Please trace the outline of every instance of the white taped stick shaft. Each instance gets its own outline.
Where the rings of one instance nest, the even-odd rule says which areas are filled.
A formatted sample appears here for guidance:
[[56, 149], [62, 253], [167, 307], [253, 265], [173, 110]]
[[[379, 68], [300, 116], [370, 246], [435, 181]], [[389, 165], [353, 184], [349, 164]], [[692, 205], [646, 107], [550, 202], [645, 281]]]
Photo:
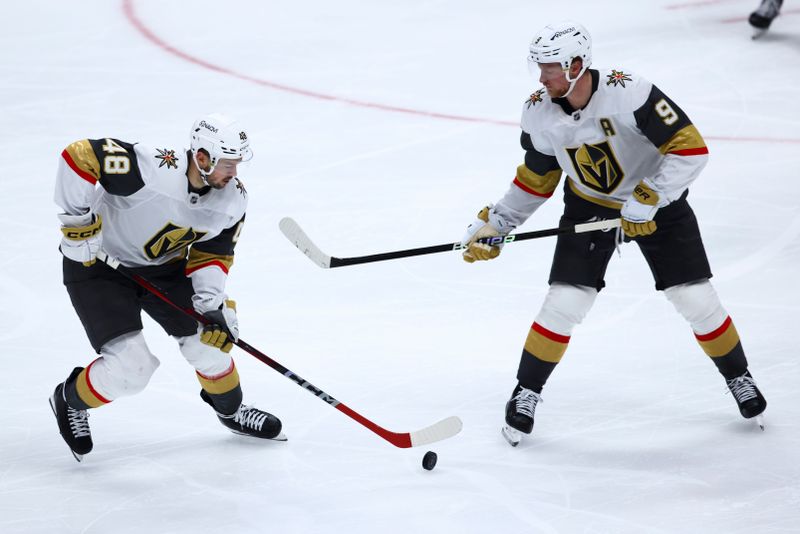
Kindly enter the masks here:
[[610, 219], [575, 225], [574, 233], [581, 233], [593, 231], [603, 231], [620, 227], [621, 225], [621, 219]]

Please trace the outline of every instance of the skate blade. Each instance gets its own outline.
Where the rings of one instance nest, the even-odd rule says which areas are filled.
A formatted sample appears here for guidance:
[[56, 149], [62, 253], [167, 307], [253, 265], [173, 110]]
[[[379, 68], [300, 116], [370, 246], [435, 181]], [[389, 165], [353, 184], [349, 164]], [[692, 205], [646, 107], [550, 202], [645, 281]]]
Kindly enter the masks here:
[[763, 415], [759, 415], [755, 417], [755, 420], [758, 425], [763, 432], [765, 429], [765, 423]]
[[765, 34], [767, 33], [767, 29], [762, 29], [754, 28], [753, 31], [751, 38], [752, 40], [756, 40], [760, 38]]
[[229, 430], [234, 434], [249, 437], [256, 439], [262, 439], [274, 441], [284, 442], [288, 441], [288, 437], [282, 432], [281, 432], [276, 436], [272, 438], [261, 438], [247, 433], [235, 431], [237, 430]]
[[[57, 420], [57, 415], [55, 407], [55, 402], [54, 397], [52, 394], [49, 399], [49, 403], [52, 411]], [[78, 462], [82, 462], [83, 455], [77, 453], [70, 448], [70, 451], [74, 457]]]
[[507, 425], [505, 425], [501, 430], [502, 435], [506, 440], [512, 447], [516, 447], [521, 441], [522, 437], [522, 433], [515, 429]]

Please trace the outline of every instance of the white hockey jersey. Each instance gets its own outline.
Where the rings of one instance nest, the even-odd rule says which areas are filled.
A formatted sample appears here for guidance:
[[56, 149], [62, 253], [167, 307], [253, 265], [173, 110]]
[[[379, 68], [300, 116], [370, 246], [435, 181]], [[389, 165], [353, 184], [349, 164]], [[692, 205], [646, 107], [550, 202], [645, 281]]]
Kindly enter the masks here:
[[189, 153], [168, 149], [154, 149], [109, 138], [101, 139], [86, 139], [72, 143], [62, 152], [57, 173], [55, 201], [67, 214], [76, 215], [90, 211], [102, 217], [103, 250], [126, 266], [135, 268], [163, 264], [188, 257], [186, 273], [191, 276], [196, 291], [206, 305], [194, 305], [200, 311], [215, 308], [223, 298], [225, 279], [233, 261], [234, 248], [244, 219], [247, 203], [247, 193], [238, 177], [222, 189], [205, 188], [199, 192], [190, 190], [187, 174]]
[[592, 79], [592, 97], [582, 110], [574, 110], [565, 98], [551, 99], [543, 88], [533, 93], [523, 106], [521, 144], [526, 151], [525, 164], [519, 166], [514, 181], [503, 199], [496, 204], [495, 211], [512, 227], [516, 227], [529, 217], [555, 190], [563, 172], [567, 174], [568, 186], [575, 194], [591, 202], [617, 210], [631, 195], [634, 187], [643, 179], [657, 192], [664, 204], [679, 198], [706, 165], [708, 150], [702, 137], [683, 111], [654, 85], [643, 78], [624, 70], [610, 69], [600, 71], [591, 69], [586, 72]]

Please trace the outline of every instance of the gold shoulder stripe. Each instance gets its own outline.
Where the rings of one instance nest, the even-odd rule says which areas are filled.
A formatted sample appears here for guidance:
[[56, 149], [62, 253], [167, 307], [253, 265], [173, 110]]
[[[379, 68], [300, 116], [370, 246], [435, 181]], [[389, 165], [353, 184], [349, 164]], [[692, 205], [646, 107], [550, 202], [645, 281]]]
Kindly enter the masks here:
[[708, 150], [704, 141], [701, 135], [694, 125], [690, 124], [677, 132], [665, 143], [659, 147], [659, 151], [663, 154], [694, 155], [707, 154]]
[[538, 196], [550, 197], [556, 188], [561, 178], [562, 171], [559, 169], [550, 171], [542, 175], [536, 173], [527, 168], [525, 164], [517, 166], [517, 171], [515, 183], [521, 186], [523, 190]]
[[189, 274], [201, 268], [206, 267], [211, 265], [215, 265], [219, 267], [227, 274], [232, 266], [234, 261], [234, 255], [221, 255], [199, 251], [191, 247], [185, 271]]
[[66, 147], [62, 153], [62, 156], [69, 166], [80, 176], [94, 185], [100, 178], [100, 164], [88, 140], [84, 139], [73, 143]]

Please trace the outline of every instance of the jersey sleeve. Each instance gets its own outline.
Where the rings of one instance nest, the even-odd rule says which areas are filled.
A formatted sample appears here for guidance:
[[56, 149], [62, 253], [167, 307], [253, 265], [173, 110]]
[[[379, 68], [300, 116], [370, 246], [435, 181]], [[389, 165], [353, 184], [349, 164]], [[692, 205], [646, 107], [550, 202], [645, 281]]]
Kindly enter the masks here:
[[57, 172], [55, 198], [56, 203], [68, 214], [75, 215], [84, 213], [89, 210], [97, 183], [109, 193], [122, 196], [129, 196], [143, 187], [144, 183], [139, 167], [137, 157], [132, 144], [109, 138], [104, 139], [85, 139], [71, 143], [62, 151]]
[[515, 177], [503, 198], [496, 203], [494, 211], [501, 215], [512, 227], [517, 227], [529, 218], [547, 199], [551, 197], [561, 179], [562, 171], [555, 156], [545, 154], [537, 150], [529, 133], [523, 130], [521, 134], [520, 143], [525, 152], [524, 164], [518, 166]]
[[664, 157], [655, 175], [647, 178], [651, 185], [665, 197], [668, 202], [679, 198], [685, 189], [694, 181], [705, 166], [708, 159], [708, 149], [702, 136], [686, 114], [670, 99], [653, 84], [645, 103], [633, 112], [637, 126]]
[[225, 298], [225, 286], [228, 274], [234, 262], [234, 250], [245, 219], [244, 215], [236, 223], [211, 239], [193, 244], [190, 249], [185, 274], [191, 278], [194, 290], [193, 303], [194, 307], [198, 312], [202, 313], [219, 308]]

